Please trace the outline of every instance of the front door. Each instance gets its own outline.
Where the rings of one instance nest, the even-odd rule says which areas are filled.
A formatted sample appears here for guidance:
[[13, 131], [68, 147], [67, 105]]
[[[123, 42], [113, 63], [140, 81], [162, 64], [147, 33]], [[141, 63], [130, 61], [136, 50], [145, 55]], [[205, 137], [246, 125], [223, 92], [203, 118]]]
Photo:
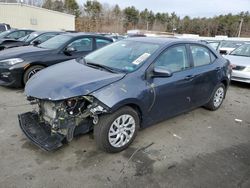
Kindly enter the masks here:
[[150, 79], [149, 83], [152, 91], [156, 95], [149, 110], [149, 114], [153, 119], [158, 120], [162, 120], [180, 113], [192, 108], [192, 104], [193, 96], [192, 90], [194, 86], [193, 83], [193, 71], [191, 67], [190, 60], [187, 49], [186, 44], [172, 46], [164, 51], [157, 59], [153, 65], [155, 67], [163, 67], [174, 74], [170, 77], [154, 77]]

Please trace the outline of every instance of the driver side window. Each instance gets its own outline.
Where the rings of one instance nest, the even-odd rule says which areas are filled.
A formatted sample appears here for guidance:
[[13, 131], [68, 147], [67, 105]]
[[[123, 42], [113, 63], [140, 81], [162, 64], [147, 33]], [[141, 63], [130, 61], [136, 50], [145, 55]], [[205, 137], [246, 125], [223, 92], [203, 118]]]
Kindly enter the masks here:
[[93, 39], [91, 38], [80, 38], [82, 39], [78, 39], [69, 44], [68, 47], [73, 48], [78, 52], [91, 51], [93, 50]]
[[190, 67], [189, 61], [188, 60], [187, 53], [185, 45], [177, 45], [179, 46], [170, 47], [159, 56], [155, 63], [155, 67], [163, 67], [168, 70], [172, 72], [176, 72], [184, 70]]

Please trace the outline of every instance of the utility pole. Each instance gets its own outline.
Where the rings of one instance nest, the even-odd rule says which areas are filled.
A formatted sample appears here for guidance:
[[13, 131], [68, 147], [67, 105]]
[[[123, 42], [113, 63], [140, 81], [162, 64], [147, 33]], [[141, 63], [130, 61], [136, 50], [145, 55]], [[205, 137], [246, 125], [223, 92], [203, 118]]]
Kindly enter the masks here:
[[240, 37], [243, 23], [243, 18], [241, 18], [239, 22], [240, 22], [239, 27], [238, 33], [238, 37]]

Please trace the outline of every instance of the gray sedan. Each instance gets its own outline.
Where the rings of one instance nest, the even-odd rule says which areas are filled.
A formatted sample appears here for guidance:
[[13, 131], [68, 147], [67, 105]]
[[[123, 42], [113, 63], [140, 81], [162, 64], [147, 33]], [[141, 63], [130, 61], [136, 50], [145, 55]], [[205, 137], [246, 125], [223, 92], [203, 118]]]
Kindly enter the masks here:
[[224, 56], [227, 59], [231, 61], [233, 71], [232, 72], [232, 76], [231, 80], [242, 82], [250, 83], [250, 44], [244, 44], [236, 49], [228, 55]]

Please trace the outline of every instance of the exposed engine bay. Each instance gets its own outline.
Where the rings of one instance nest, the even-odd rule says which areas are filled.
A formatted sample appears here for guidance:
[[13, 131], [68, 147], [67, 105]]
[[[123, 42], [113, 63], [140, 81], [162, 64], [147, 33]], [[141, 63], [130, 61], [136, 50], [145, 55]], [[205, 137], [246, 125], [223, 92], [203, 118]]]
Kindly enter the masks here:
[[[38, 140], [35, 139], [38, 138], [44, 137], [44, 141], [55, 137], [62, 141], [70, 142], [76, 134], [85, 133], [89, 131], [93, 128], [93, 125], [98, 123], [98, 115], [108, 112], [108, 108], [103, 104], [91, 96], [83, 96], [81, 97], [77, 97], [64, 100], [56, 101], [37, 99], [32, 97], [28, 97], [28, 100], [33, 104], [38, 105], [38, 110], [33, 112], [29, 112], [29, 117], [27, 113], [19, 115], [19, 119], [21, 127], [25, 134], [35, 143], [42, 148], [46, 150], [51, 150], [46, 145], [50, 144], [46, 142], [42, 143]], [[40, 124], [35, 126], [33, 122], [29, 123], [32, 119], [36, 119], [36, 124]], [[41, 129], [47, 129], [44, 131], [42, 130], [37, 130], [38, 126]], [[59, 144], [58, 147], [59, 147], [63, 144]], [[52, 147], [54, 150], [55, 146]]]

